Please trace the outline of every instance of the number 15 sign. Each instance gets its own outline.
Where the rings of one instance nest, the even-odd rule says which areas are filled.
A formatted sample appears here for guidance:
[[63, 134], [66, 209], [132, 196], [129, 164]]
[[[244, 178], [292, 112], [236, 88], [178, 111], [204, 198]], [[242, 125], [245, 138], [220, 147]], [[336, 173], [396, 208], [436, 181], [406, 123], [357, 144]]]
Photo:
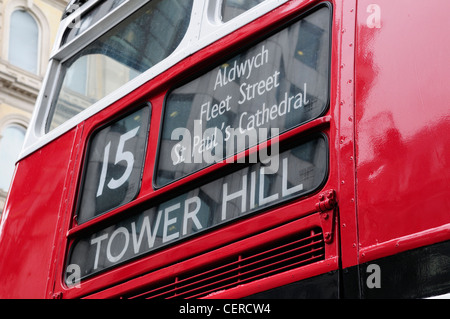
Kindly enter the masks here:
[[94, 133], [89, 143], [84, 178], [81, 187], [81, 196], [77, 219], [78, 223], [82, 223], [94, 217], [133, 200], [139, 193], [146, 149], [150, 118], [150, 107], [146, 106], [131, 114], [118, 120]]

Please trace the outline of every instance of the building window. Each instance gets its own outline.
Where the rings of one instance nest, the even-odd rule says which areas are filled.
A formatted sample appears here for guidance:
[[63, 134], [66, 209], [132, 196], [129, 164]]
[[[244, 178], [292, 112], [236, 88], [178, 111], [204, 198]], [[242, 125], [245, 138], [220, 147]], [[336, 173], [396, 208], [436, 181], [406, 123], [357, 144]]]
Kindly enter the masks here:
[[0, 190], [7, 192], [9, 188], [15, 168], [15, 164], [22, 148], [25, 136], [26, 130], [23, 126], [16, 124], [10, 124], [3, 129], [0, 133]]
[[9, 46], [8, 59], [11, 64], [30, 72], [36, 74], [38, 73], [39, 43], [39, 28], [37, 23], [31, 14], [24, 10], [18, 9], [13, 12], [10, 19], [10, 25]]

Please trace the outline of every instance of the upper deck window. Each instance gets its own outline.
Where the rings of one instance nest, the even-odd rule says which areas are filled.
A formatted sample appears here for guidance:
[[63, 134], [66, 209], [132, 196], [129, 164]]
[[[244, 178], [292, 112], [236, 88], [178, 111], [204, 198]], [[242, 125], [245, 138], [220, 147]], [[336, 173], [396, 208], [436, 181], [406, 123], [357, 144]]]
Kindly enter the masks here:
[[[75, 26], [67, 29], [63, 36], [61, 44], [62, 45], [72, 40], [91, 26], [101, 19], [106, 15], [125, 1], [126, 0], [115, 0], [111, 1], [105, 1], [97, 5], [92, 9], [82, 16], [81, 21], [74, 21]], [[69, 10], [78, 9], [76, 4], [74, 8], [69, 6]], [[75, 24], [79, 23], [79, 25]]]
[[223, 22], [227, 22], [241, 14], [257, 5], [266, 0], [223, 0], [222, 5], [222, 20]]
[[87, 46], [75, 55], [62, 63], [58, 83], [46, 127], [46, 133], [61, 124], [150, 68], [170, 55], [180, 43], [186, 32], [189, 23], [193, 0], [176, 0], [170, 1], [156, 0], [150, 2], [112, 29]]

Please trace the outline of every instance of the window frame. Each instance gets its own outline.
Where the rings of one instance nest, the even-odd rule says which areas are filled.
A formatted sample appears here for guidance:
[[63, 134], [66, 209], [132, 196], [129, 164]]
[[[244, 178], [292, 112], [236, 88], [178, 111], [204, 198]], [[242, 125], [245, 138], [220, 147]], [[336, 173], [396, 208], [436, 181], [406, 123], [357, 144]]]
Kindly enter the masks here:
[[[80, 182], [78, 186], [78, 194], [76, 200], [76, 206], [73, 217], [77, 220], [77, 225], [81, 225], [97, 219], [111, 211], [113, 211], [135, 200], [140, 194], [142, 186], [142, 178], [145, 167], [146, 154], [149, 146], [149, 137], [151, 126], [151, 120], [153, 107], [149, 101], [145, 103], [133, 103], [130, 107], [129, 111], [123, 114], [120, 114], [111, 119], [106, 123], [98, 127], [92, 132], [91, 132], [87, 138], [86, 149], [84, 153]], [[112, 126], [116, 123], [143, 109], [148, 109], [148, 118], [146, 122], [147, 129], [144, 133], [146, 137], [142, 158], [142, 166], [140, 170], [140, 177], [137, 188], [133, 196], [127, 201], [109, 208], [84, 220], [80, 221], [79, 218], [84, 191], [84, 187], [87, 177], [89, 161], [89, 158], [93, 149], [93, 142], [96, 136], [104, 130]]]
[[[98, 40], [136, 13], [139, 13], [138, 17], [144, 16], [141, 10], [154, 2], [152, 1], [135, 0], [131, 1], [125, 1], [109, 12], [106, 20], [102, 19], [94, 23], [77, 37], [62, 46], [61, 50], [57, 55], [61, 54], [66, 51], [68, 56], [58, 62], [58, 68], [52, 83], [52, 89], [50, 98], [47, 107], [47, 113], [45, 117], [45, 122], [42, 126], [43, 134], [48, 134], [55, 128], [51, 128], [56, 111], [61, 92], [64, 91], [64, 83], [66, 79], [66, 74], [71, 68], [81, 57], [90, 56], [90, 54], [82, 54], [86, 49], [90, 49], [94, 45], [99, 44], [103, 45], [106, 43], [98, 42]], [[96, 101], [90, 104], [90, 106], [66, 120], [59, 126], [77, 116], [78, 114], [83, 112], [115, 92], [126, 86], [141, 75], [168, 58], [177, 49], [175, 49], [164, 58], [153, 66], [133, 78], [122, 84]], [[80, 7], [84, 10], [73, 19], [71, 14], [68, 18], [71, 22], [62, 34], [63, 37], [69, 27], [78, 19], [91, 10], [97, 7], [98, 2], [90, 2], [90, 6], [86, 7]], [[126, 11], [121, 20], [113, 20], [110, 16], [116, 15], [121, 8]], [[108, 54], [98, 53], [93, 53], [93, 56], [97, 54], [102, 57], [107, 57], [102, 61], [116, 60]], [[186, 35], [192, 21], [190, 19], [187, 23], [185, 35]], [[85, 33], [93, 33], [89, 37], [88, 42], [84, 43], [86, 37]], [[181, 46], [185, 41], [185, 36], [183, 36], [177, 46]], [[127, 67], [132, 71], [132, 67], [124, 64]], [[76, 49], [70, 48], [75, 45]], [[193, 3], [199, 0], [192, 0]], [[87, 95], [82, 98], [89, 98]], [[106, 39], [112, 40], [111, 37]], [[65, 65], [70, 62], [69, 66]], [[99, 24], [105, 24], [100, 26]]]
[[[161, 113], [155, 163], [153, 170], [153, 174], [152, 187], [156, 190], [165, 188], [189, 178], [191, 176], [206, 170], [211, 167], [220, 163], [205, 164], [202, 168], [191, 172], [162, 185], [158, 184], [156, 180], [159, 166], [160, 154], [163, 137], [164, 121], [167, 108], [167, 100], [173, 91], [199, 78], [218, 67], [223, 63], [236, 56], [251, 49], [272, 36], [288, 28], [318, 10], [324, 7], [329, 9], [330, 18], [328, 22], [329, 27], [328, 50], [328, 62], [327, 69], [328, 73], [327, 86], [327, 99], [324, 107], [322, 111], [318, 116], [293, 126], [279, 133], [279, 137], [308, 123], [313, 122], [327, 113], [330, 108], [331, 98], [331, 79], [332, 39], [333, 7], [330, 1], [324, 1], [303, 12], [270, 32], [254, 39], [245, 46], [224, 56], [219, 60], [193, 74], [187, 79], [170, 88], [165, 95]], [[233, 154], [232, 156], [245, 152], [252, 148], [262, 144], [260, 141], [256, 144], [248, 147], [242, 151]], [[224, 155], [222, 161], [225, 162], [227, 157]], [[268, 142], [270, 139], [264, 141]]]
[[[226, 10], [232, 7], [233, 6], [225, 6], [225, 4], [229, 1], [233, 1], [231, 0], [221, 0], [220, 6], [219, 7], [220, 13], [220, 17], [222, 22], [226, 23], [234, 19], [240, 15], [250, 10], [267, 0], [259, 0], [259, 2], [254, 5], [251, 5], [250, 8], [249, 8], [242, 12], [235, 15], [234, 16], [234, 12], [231, 17], [225, 20], [223, 15]], [[230, 14], [230, 13], [231, 12], [227, 13]], [[250, 1], [252, 0], [247, 0]]]

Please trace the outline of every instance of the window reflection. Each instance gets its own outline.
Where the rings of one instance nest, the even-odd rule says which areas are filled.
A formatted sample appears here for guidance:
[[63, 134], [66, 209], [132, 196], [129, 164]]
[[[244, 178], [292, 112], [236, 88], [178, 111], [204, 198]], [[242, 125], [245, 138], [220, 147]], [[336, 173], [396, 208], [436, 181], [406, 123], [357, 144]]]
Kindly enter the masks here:
[[266, 0], [223, 0], [222, 5], [222, 22], [226, 22], [236, 17], [241, 14], [257, 5]]
[[0, 190], [7, 192], [9, 188], [13, 175], [15, 167], [15, 163], [20, 153], [24, 140], [26, 129], [19, 125], [10, 125], [3, 129], [0, 135]]
[[78, 25], [74, 27], [69, 27], [64, 34], [61, 45], [71, 41], [76, 37], [81, 34], [91, 26], [101, 19], [114, 9], [124, 2], [125, 0], [111, 0], [100, 3], [82, 17]]

